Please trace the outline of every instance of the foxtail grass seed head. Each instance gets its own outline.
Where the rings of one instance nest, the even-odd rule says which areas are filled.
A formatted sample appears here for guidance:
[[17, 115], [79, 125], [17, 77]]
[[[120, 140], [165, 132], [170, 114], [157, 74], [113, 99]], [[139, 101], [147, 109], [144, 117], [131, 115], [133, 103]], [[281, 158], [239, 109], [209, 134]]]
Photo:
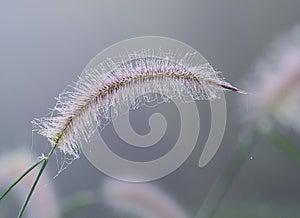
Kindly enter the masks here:
[[[93, 132], [99, 128], [101, 129], [120, 112], [126, 112], [131, 108], [137, 108], [146, 103], [157, 100], [158, 97], [157, 92], [162, 96], [168, 96], [168, 98], [179, 98], [185, 101], [186, 97], [190, 97], [194, 100], [208, 100], [218, 98], [223, 91], [230, 90], [236, 92], [245, 93], [224, 80], [220, 72], [214, 70], [210, 64], [192, 63], [195, 53], [185, 53], [177, 50], [171, 51], [156, 50], [151, 48], [138, 50], [131, 53], [122, 54], [117, 58], [107, 56], [105, 61], [90, 69], [83, 73], [79, 80], [58, 96], [56, 105], [53, 110], [53, 116], [36, 119], [33, 122], [36, 131], [40, 134], [48, 138], [52, 145], [57, 147], [65, 154], [78, 158], [80, 153], [80, 140], [88, 141]], [[152, 93], [142, 96], [140, 93]]]
[[256, 78], [254, 82], [251, 82], [252, 89], [256, 90], [257, 95], [253, 95], [253, 97], [251, 105], [255, 105], [257, 109], [261, 109], [265, 112], [270, 113], [282, 124], [287, 127], [291, 127], [300, 132], [300, 123], [297, 115], [300, 111], [300, 25], [294, 28], [275, 40], [266, 53], [265, 57], [258, 62], [255, 68], [255, 74]]

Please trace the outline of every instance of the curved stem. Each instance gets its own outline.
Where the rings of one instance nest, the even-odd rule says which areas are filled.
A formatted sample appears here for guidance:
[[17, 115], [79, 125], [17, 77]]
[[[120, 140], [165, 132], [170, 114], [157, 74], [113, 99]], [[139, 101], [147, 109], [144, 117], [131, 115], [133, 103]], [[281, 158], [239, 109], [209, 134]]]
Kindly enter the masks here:
[[5, 192], [1, 195], [0, 200], [1, 201], [14, 187], [15, 186], [30, 172], [45, 160], [45, 158], [44, 158], [40, 160], [32, 166], [19, 177]]
[[231, 159], [225, 168], [223, 173], [219, 179], [214, 183], [204, 201], [201, 207], [196, 216], [196, 218], [211, 218], [215, 213], [216, 209], [217, 209], [228, 190], [231, 186], [238, 173], [243, 165], [247, 159], [253, 148], [256, 144], [257, 134], [257, 129], [250, 129], [245, 132], [242, 136], [234, 151]]
[[18, 218], [21, 218], [23, 215], [26, 208], [36, 186], [44, 170], [48, 163], [49, 158], [51, 157], [54, 152], [55, 149], [57, 145], [53, 146], [47, 157], [46, 156], [43, 160], [44, 162], [34, 182], [31, 188], [29, 193], [26, 198], [22, 207], [19, 213]]
[[296, 166], [297, 164], [297, 167], [300, 167], [300, 151], [299, 146], [298, 146], [287, 136], [282, 132], [275, 129], [271, 130], [273, 131], [267, 133], [261, 132], [261, 134], [265, 136], [279, 149], [292, 161], [293, 161]]
[[216, 183], [212, 187], [210, 191], [204, 201], [196, 217], [199, 218], [212, 218], [215, 212], [222, 200], [224, 196], [230, 187], [241, 168], [255, 145], [256, 139], [259, 136], [264, 136], [270, 139], [271, 142], [276, 146], [300, 168], [300, 151], [297, 145], [290, 139], [281, 132], [274, 129], [272, 131], [268, 132], [261, 131], [260, 128], [249, 129], [249, 133], [252, 133], [253, 136], [251, 140], [245, 140], [245, 135], [236, 148], [231, 159], [225, 169], [222, 175]]

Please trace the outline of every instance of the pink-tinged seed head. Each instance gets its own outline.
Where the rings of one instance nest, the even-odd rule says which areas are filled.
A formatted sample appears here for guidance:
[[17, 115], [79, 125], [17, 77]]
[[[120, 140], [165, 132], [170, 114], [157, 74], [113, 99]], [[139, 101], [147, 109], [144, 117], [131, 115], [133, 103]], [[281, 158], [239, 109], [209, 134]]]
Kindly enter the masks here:
[[271, 47], [268, 51], [265, 57], [258, 62], [255, 68], [255, 72], [256, 80], [251, 83], [256, 93], [253, 97], [252, 105], [256, 105], [256, 109], [262, 109], [267, 112], [273, 114], [276, 119], [284, 125], [296, 129], [300, 132], [300, 123], [297, 115], [300, 111], [300, 26], [297, 26], [274, 41]]
[[[226, 90], [230, 90], [241, 93], [242, 91], [223, 80], [220, 72], [216, 72], [208, 63], [204, 64], [194, 65], [190, 63], [190, 58], [193, 54], [170, 55], [170, 52], [166, 53], [159, 51], [156, 55], [154, 51], [144, 50], [133, 53], [135, 55], [128, 55], [123, 57], [122, 62], [114, 62], [113, 59], [107, 59], [106, 63], [101, 63], [92, 69], [87, 70], [71, 88], [59, 95], [52, 117], [37, 119], [33, 121], [36, 130], [42, 135], [48, 138], [52, 145], [57, 147], [66, 154], [78, 159], [80, 151], [79, 147], [81, 139], [88, 141], [92, 132], [98, 128], [103, 128], [102, 119], [111, 120], [113, 114], [118, 114], [126, 105], [127, 111], [131, 107], [131, 103], [138, 101], [147, 101], [147, 98], [137, 98], [142, 95], [149, 95], [149, 93], [157, 93], [168, 98], [179, 98], [184, 100], [184, 95], [188, 94], [195, 100], [211, 100], [219, 97], [221, 92]], [[183, 85], [189, 93], [182, 93]], [[137, 103], [134, 105], [142, 105], [143, 102]]]

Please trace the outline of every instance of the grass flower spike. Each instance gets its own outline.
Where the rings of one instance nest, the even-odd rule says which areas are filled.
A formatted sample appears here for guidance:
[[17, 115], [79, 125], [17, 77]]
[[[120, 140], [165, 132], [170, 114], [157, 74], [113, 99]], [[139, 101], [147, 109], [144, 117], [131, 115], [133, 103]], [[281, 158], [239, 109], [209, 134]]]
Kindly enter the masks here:
[[260, 61], [256, 66], [255, 71], [257, 75], [257, 79], [255, 83], [257, 85], [256, 89], [258, 94], [253, 100], [258, 107], [262, 108], [272, 113], [279, 122], [285, 126], [291, 127], [297, 131], [300, 131], [300, 124], [299, 119], [296, 118], [300, 111], [300, 26], [298, 26], [293, 29], [274, 41], [271, 47], [268, 51], [265, 58]]
[[193, 66], [189, 61], [193, 56], [193, 54], [184, 54], [180, 56], [160, 51], [156, 55], [154, 51], [147, 50], [143, 50], [123, 57], [120, 63], [115, 62], [111, 59], [107, 59], [104, 63], [100, 63], [97, 67], [90, 69], [72, 86], [70, 90], [64, 91], [57, 99], [57, 103], [54, 109], [54, 116], [34, 120], [34, 124], [38, 133], [48, 138], [53, 146], [57, 146], [63, 152], [76, 158], [79, 156], [80, 150], [79, 142], [83, 139], [88, 141], [92, 131], [99, 127], [103, 127], [102, 119], [111, 120], [115, 114], [123, 111], [127, 111], [130, 107], [136, 108], [145, 103], [158, 100], [157, 92], [162, 96], [168, 96], [168, 98], [181, 98], [184, 100], [186, 95], [195, 100], [212, 99], [217, 98], [222, 90], [230, 90], [242, 93], [239, 89], [224, 81], [220, 73], [215, 71], [209, 64]]
[[[26, 176], [41, 163], [41, 167], [17, 217], [21, 218], [37, 185], [40, 178], [56, 148], [62, 151], [68, 158], [75, 159], [79, 157], [81, 149], [81, 142], [88, 142], [95, 131], [100, 130], [119, 113], [126, 112], [131, 108], [137, 108], [144, 104], [151, 103], [152, 106], [178, 97], [184, 101], [197, 100], [209, 100], [218, 98], [223, 91], [228, 90], [240, 93], [244, 92], [226, 82], [219, 72], [215, 71], [200, 54], [188, 46], [175, 40], [161, 37], [150, 37], [135, 38], [113, 45], [96, 56], [85, 69], [79, 80], [59, 95], [51, 116], [33, 120], [34, 130], [49, 140], [52, 146], [48, 155], [42, 156], [40, 160], [23, 173], [2, 195], [0, 201]], [[150, 49], [140, 49], [147, 45]], [[103, 57], [99, 62], [98, 57]], [[90, 68], [91, 63], [94, 63]]]

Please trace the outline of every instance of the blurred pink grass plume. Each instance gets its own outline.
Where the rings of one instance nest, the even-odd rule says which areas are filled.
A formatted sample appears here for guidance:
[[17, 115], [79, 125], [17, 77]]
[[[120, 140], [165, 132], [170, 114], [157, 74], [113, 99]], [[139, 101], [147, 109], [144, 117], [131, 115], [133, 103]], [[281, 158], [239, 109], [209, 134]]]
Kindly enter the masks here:
[[255, 110], [265, 113], [271, 113], [283, 126], [290, 127], [299, 132], [300, 130], [300, 121], [299, 117], [300, 109], [300, 24], [291, 30], [282, 35], [275, 40], [267, 51], [264, 57], [259, 60], [254, 69], [254, 75], [250, 75], [255, 79], [249, 79], [248, 85], [250, 90], [255, 90], [255, 94], [251, 95], [251, 104]]
[[131, 213], [131, 214], [140, 216], [146, 218], [186, 218], [188, 217], [179, 205], [170, 197], [160, 189], [148, 183], [147, 184], [127, 183], [110, 180], [106, 181], [102, 187], [105, 199], [107, 199], [108, 204], [117, 210], [126, 211]]

